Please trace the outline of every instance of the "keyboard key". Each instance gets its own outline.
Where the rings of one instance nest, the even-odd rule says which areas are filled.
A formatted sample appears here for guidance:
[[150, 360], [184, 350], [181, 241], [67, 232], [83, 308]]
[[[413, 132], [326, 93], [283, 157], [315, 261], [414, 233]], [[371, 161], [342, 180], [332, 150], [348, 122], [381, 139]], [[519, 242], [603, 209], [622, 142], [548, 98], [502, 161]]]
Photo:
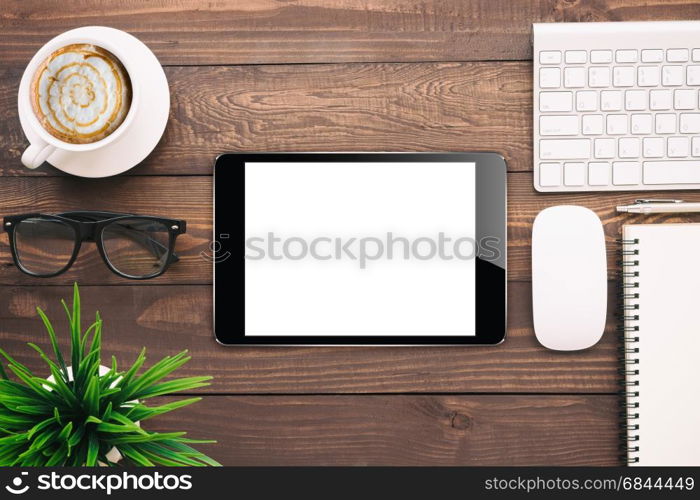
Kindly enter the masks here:
[[631, 117], [631, 134], [643, 134], [647, 135], [652, 133], [652, 114], [633, 114]]
[[677, 116], [674, 114], [656, 114], [656, 127], [655, 129], [657, 134], [665, 134], [676, 133], [676, 126]]
[[621, 115], [607, 115], [607, 135], [624, 135], [628, 133], [628, 116], [620, 114]]
[[622, 101], [622, 91], [601, 91], [601, 111], [619, 111], [623, 108]]
[[640, 156], [640, 140], [637, 138], [621, 138], [618, 145], [619, 157], [622, 158], [636, 158]]
[[688, 49], [668, 49], [666, 52], [666, 60], [669, 62], [686, 62], [688, 59]]
[[692, 58], [693, 62], [700, 62], [700, 49], [693, 49], [692, 54]]
[[559, 68], [551, 67], [540, 68], [539, 79], [539, 86], [542, 88], [556, 88], [560, 87], [561, 83], [561, 72]]
[[586, 168], [585, 163], [581, 162], [574, 163], [564, 163], [564, 184], [567, 186], [583, 186], [585, 183], [585, 172]]
[[603, 134], [604, 130], [604, 122], [603, 115], [584, 115], [582, 118], [582, 135], [599, 135]]
[[696, 108], [697, 100], [697, 93], [695, 90], [685, 89], [679, 89], [674, 91], [674, 109], [679, 110], [691, 110]]
[[561, 64], [561, 53], [558, 51], [540, 51], [540, 64]]
[[590, 156], [590, 139], [544, 139], [540, 141], [540, 159], [560, 159], [564, 160], [579, 159], [588, 159]]
[[610, 184], [610, 164], [607, 162], [590, 162], [588, 165], [588, 184], [594, 186], [604, 186]]
[[577, 91], [576, 94], [576, 107], [577, 111], [595, 111], [598, 109], [597, 102], [597, 91]]
[[682, 113], [680, 116], [680, 129], [681, 133], [686, 133], [695, 134], [700, 133], [700, 113]]
[[638, 69], [638, 85], [641, 87], [649, 87], [658, 86], [660, 81], [660, 70], [658, 66], [639, 66]]
[[604, 139], [595, 139], [595, 158], [600, 159], [606, 159], [615, 157], [615, 139], [609, 138]]
[[593, 64], [604, 64], [611, 63], [613, 58], [611, 50], [592, 50], [590, 54], [590, 62]]
[[650, 90], [650, 110], [668, 110], [672, 108], [672, 94], [670, 90]]
[[563, 112], [572, 111], [573, 97], [572, 92], [540, 92], [540, 112]]
[[664, 138], [653, 137], [655, 138], [643, 138], [643, 153], [644, 157], [651, 158], [660, 158], [664, 156]]
[[578, 135], [579, 129], [579, 121], [577, 116], [573, 115], [565, 115], [563, 116], [557, 115], [540, 116], [540, 134], [544, 136], [555, 136]]
[[689, 53], [688, 49], [667, 49], [667, 62], [684, 62], [688, 61]]
[[586, 51], [582, 50], [578, 51], [566, 51], [565, 56], [565, 62], [568, 64], [581, 64], [586, 63], [587, 59], [587, 55]]
[[616, 50], [616, 63], [632, 63], [637, 62], [637, 50]]
[[613, 185], [632, 185], [639, 184], [641, 180], [640, 162], [613, 162]]
[[561, 165], [558, 163], [540, 163], [539, 168], [539, 184], [543, 187], [555, 187], [561, 185]]
[[692, 146], [691, 150], [692, 156], [696, 157], [700, 157], [700, 137], [693, 137], [692, 139], [691, 146]]
[[646, 110], [647, 106], [647, 92], [644, 90], [629, 90], [625, 92], [625, 110], [631, 111]]
[[696, 86], [700, 85], [700, 66], [696, 65], [691, 65], [686, 67], [687, 75], [686, 81], [688, 86]]
[[630, 66], [618, 66], [613, 69], [613, 86], [618, 87], [631, 87], [635, 85], [635, 68]]
[[610, 67], [589, 67], [589, 86], [595, 88], [606, 87], [610, 86]]
[[642, 50], [641, 59], [643, 63], [647, 63], [662, 62], [664, 55], [663, 50], [659, 49], [645, 49], [647, 50]]
[[580, 88], [585, 86], [585, 68], [581, 67], [567, 67], [564, 71], [564, 86], [568, 88]]
[[693, 184], [700, 183], [700, 161], [695, 161], [691, 160], [681, 161], [656, 161], [644, 162], [643, 171], [644, 184]]
[[689, 154], [690, 142], [687, 137], [669, 137], [668, 140], [668, 147], [667, 149], [669, 157], [676, 158], [687, 157]]
[[663, 66], [662, 75], [662, 81], [664, 86], [678, 86], [683, 85], [684, 81], [684, 75], [683, 66]]

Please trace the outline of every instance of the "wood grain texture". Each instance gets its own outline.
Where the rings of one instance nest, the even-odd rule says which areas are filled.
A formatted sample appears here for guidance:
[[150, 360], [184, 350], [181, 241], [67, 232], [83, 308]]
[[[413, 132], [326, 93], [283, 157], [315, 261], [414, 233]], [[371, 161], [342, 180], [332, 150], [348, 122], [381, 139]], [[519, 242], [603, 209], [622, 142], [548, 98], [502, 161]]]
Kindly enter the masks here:
[[[160, 277], [144, 282], [127, 281], [109, 271], [101, 259], [93, 244], [86, 243], [72, 269], [58, 277], [41, 280], [42, 284], [69, 284], [76, 280], [83, 284], [155, 285], [160, 284], [207, 284], [212, 282], [212, 264], [201, 255], [208, 252], [212, 231], [212, 178], [200, 176], [170, 177], [132, 177], [126, 176], [97, 180], [88, 180], [65, 176], [48, 178], [28, 177], [5, 177], [0, 185], [0, 215], [36, 212], [52, 213], [58, 211], [85, 209], [102, 209], [112, 211], [172, 217], [188, 221], [187, 234], [178, 237], [177, 248], [181, 260]], [[603, 221], [607, 243], [609, 279], [614, 279], [617, 274], [618, 249], [615, 242], [619, 237], [622, 224], [631, 222], [652, 221], [700, 221], [700, 214], [681, 214], [657, 215], [645, 218], [629, 214], [618, 214], [615, 210], [616, 205], [628, 203], [633, 195], [618, 192], [541, 194], [533, 190], [531, 173], [510, 173], [508, 177], [508, 280], [513, 281], [530, 281], [530, 250], [532, 224], [537, 214], [546, 207], [563, 204], [572, 204], [585, 206], [595, 211]], [[37, 279], [20, 273], [13, 265], [6, 234], [0, 235], [0, 284], [37, 284]], [[683, 198], [690, 201], [700, 201], [700, 192], [683, 193]], [[644, 195], [651, 198], [669, 196], [662, 193], [648, 192]]]
[[[126, 175], [171, 174], [211, 174], [215, 157], [222, 152], [303, 151], [495, 151], [505, 155], [511, 170], [532, 170], [531, 121], [531, 65], [526, 63], [487, 64], [483, 63], [429, 64], [292, 65], [288, 66], [201, 67], [165, 68], [171, 91], [171, 114], [165, 134], [156, 150], [139, 166], [129, 171]], [[33, 172], [20, 165], [20, 157], [27, 144], [20, 127], [16, 103], [21, 70], [1, 69], [0, 75], [0, 172], [4, 175], [60, 175], [59, 171], [47, 165]]]
[[226, 465], [476, 465], [484, 466], [557, 465], [618, 465], [618, 431], [616, 416], [619, 409], [617, 396], [547, 396], [433, 395], [426, 396], [268, 396], [208, 397], [191, 407], [159, 417], [143, 425], [150, 430], [176, 431], [187, 430], [192, 437], [219, 439], [219, 444], [197, 446]]
[[[64, 333], [66, 326], [59, 300], [70, 297], [70, 284], [77, 279], [83, 287], [84, 318], [99, 308], [105, 320], [104, 350], [124, 364], [133, 361], [142, 345], [148, 348], [149, 363], [187, 347], [193, 356], [181, 374], [216, 376], [199, 404], [149, 422], [149, 429], [191, 431], [190, 437], [217, 438], [220, 444], [201, 446], [226, 465], [616, 465], [619, 442], [614, 290], [617, 258], [614, 242], [623, 223], [641, 220], [615, 213], [614, 207], [634, 197], [625, 193], [539, 194], [532, 188], [532, 55], [531, 22], [700, 19], [700, 3], [688, 0], [431, 0], [218, 0], [138, 1], [132, 0], [4, 0], [0, 18], [0, 214], [99, 208], [187, 219], [189, 232], [177, 240], [181, 260], [160, 278], [144, 282], [126, 281], [110, 273], [89, 243], [70, 272], [53, 280], [33, 280], [12, 267], [5, 234], [0, 235], [0, 346], [43, 374], [26, 341], [47, 342], [34, 308], [41, 305]], [[208, 249], [212, 227], [211, 176], [215, 155], [227, 151], [469, 151], [499, 151], [509, 164], [508, 335], [503, 345], [491, 347], [374, 348], [370, 347], [226, 348], [212, 338], [211, 264], [199, 255]], [[149, 45], [165, 66], [172, 97], [169, 125], [157, 148], [143, 163], [122, 176], [103, 180], [71, 179], [48, 165], [30, 172], [18, 161], [26, 144], [16, 111], [17, 87], [25, 65], [38, 48], [56, 34], [75, 27], [98, 24], [128, 30]], [[545, 207], [574, 203], [592, 208], [603, 220], [608, 248], [610, 298], [606, 332], [600, 344], [584, 352], [558, 353], [541, 348], [533, 333], [530, 288], [530, 235], [535, 215]], [[651, 216], [643, 221], [700, 221], [699, 216]], [[700, 202], [699, 193], [689, 192], [681, 197]]]
[[164, 64], [177, 65], [337, 62], [516, 60], [531, 59], [531, 22], [700, 19], [700, 5], [690, 0], [671, 1], [655, 0], [643, 2], [632, 0], [468, 0], [413, 1], [409, 0], [367, 0], [362, 2], [345, 0], [219, 0], [203, 3], [197, 0], [167, 1], [82, 0], [67, 2], [56, 0], [5, 0], [0, 15], [0, 59], [6, 64], [24, 65], [38, 48], [53, 36], [69, 29], [87, 25], [105, 25], [129, 31], [149, 45]]
[[[206, 286], [82, 286], [83, 316], [87, 322], [97, 308], [105, 321], [103, 347], [105, 355], [115, 355], [121, 364], [133, 362], [142, 346], [148, 347], [149, 363], [184, 349], [191, 350], [192, 360], [181, 370], [184, 375], [215, 375], [212, 386], [202, 391], [212, 393], [345, 393], [472, 392], [615, 393], [617, 367], [614, 295], [610, 294], [608, 326], [601, 342], [593, 348], [582, 352], [560, 353], [547, 350], [538, 344], [532, 326], [530, 283], [512, 282], [508, 294], [508, 330], [506, 340], [499, 346], [469, 347], [305, 347], [222, 347], [212, 337], [212, 287]], [[44, 374], [45, 370], [33, 351], [23, 344], [30, 340], [44, 346], [48, 341], [35, 311], [37, 305], [48, 312], [66, 346], [66, 321], [59, 302], [61, 298], [71, 299], [71, 289], [67, 286], [5, 286], [0, 293], [0, 346], [39, 374]]]

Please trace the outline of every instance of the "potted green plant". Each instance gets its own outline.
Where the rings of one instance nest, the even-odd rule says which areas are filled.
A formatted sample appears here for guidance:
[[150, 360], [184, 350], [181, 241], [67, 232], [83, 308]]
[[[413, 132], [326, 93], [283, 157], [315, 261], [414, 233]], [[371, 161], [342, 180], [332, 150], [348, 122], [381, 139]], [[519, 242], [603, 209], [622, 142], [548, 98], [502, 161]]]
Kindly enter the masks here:
[[[144, 402], [156, 397], [207, 386], [212, 377], [202, 376], [162, 380], [191, 359], [185, 351], [164, 358], [147, 369], [141, 371], [146, 359], [144, 347], [129, 369], [118, 370], [116, 358], [112, 355], [110, 367], [101, 366], [102, 320], [97, 312], [95, 321], [84, 331], [81, 327], [81, 310], [79, 290], [75, 283], [72, 310], [62, 301], [70, 325], [70, 358], [66, 359], [61, 352], [53, 326], [43, 311], [36, 308], [47, 331], [55, 360], [51, 359], [38, 345], [28, 343], [48, 366], [51, 376], [47, 378], [37, 376], [1, 349], [0, 354], [7, 363], [7, 371], [0, 357], [0, 466], [77, 466], [114, 465], [123, 458], [131, 464], [143, 466], [200, 466], [220, 464], [190, 446], [194, 443], [210, 443], [215, 441], [197, 441], [186, 438], [184, 432], [159, 433], [146, 431], [139, 423], [154, 417], [195, 403], [202, 398], [190, 398], [150, 407]], [[14, 374], [17, 380], [10, 380], [8, 372]]]

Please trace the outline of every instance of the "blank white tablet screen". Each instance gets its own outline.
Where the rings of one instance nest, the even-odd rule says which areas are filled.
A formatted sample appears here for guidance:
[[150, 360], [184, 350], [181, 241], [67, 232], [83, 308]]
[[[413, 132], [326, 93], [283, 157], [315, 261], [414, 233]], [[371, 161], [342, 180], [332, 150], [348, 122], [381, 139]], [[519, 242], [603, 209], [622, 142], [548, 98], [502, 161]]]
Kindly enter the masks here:
[[245, 164], [245, 331], [247, 336], [308, 336], [475, 335], [475, 163], [410, 162], [342, 163], [315, 162], [261, 163]]

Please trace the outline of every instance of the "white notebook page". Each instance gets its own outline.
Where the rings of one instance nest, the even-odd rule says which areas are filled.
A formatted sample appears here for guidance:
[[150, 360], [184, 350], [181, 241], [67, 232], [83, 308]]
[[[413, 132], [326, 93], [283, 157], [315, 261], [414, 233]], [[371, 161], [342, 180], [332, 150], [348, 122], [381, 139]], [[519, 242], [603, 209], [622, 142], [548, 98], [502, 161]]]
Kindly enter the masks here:
[[638, 260], [638, 266], [625, 269], [629, 271], [639, 270], [639, 277], [625, 277], [626, 284], [638, 282], [638, 289], [626, 289], [627, 293], [635, 291], [639, 293], [639, 299], [625, 301], [629, 304], [639, 303], [638, 311], [624, 311], [627, 316], [639, 315], [639, 320], [627, 319], [626, 326], [639, 325], [639, 332], [629, 332], [627, 336], [638, 336], [640, 341], [627, 347], [639, 346], [639, 353], [626, 355], [640, 362], [627, 368], [638, 368], [639, 376], [628, 375], [628, 381], [639, 380], [639, 386], [628, 390], [639, 390], [639, 397], [627, 401], [639, 401], [639, 409], [628, 409], [629, 414], [638, 413], [639, 419], [628, 420], [628, 424], [639, 423], [639, 430], [630, 431], [630, 435], [639, 435], [639, 440], [629, 444], [640, 448], [638, 452], [630, 452], [629, 457], [639, 457], [638, 466], [667, 466], [700, 465], [700, 358], [700, 224], [636, 224], [623, 226], [624, 241], [639, 239], [638, 245], [626, 245], [626, 248], [638, 248], [639, 256], [625, 256], [624, 260]]

